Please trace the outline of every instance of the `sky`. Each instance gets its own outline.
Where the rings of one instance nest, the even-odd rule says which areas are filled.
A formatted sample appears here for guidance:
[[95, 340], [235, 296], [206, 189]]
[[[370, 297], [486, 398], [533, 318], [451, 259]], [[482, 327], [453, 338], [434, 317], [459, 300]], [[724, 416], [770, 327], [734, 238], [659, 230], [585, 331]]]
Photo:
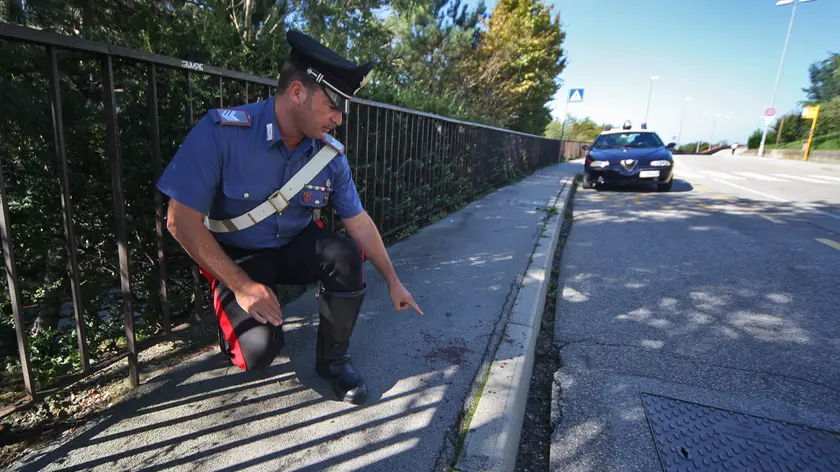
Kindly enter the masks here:
[[[652, 76], [660, 76], [653, 84], [648, 123], [667, 142], [676, 141], [687, 96], [692, 98], [687, 104], [680, 142], [719, 140], [744, 143], [753, 131], [763, 126], [763, 114], [770, 105], [793, 6], [775, 6], [775, 0], [547, 0], [555, 15], [558, 11], [566, 37], [563, 44], [568, 64], [560, 76], [562, 87], [550, 105], [555, 119], [562, 119], [570, 88], [584, 88], [584, 102], [568, 104], [568, 114], [578, 117], [588, 116], [597, 122], [618, 125], [629, 119], [635, 126], [644, 120]], [[802, 89], [810, 85], [808, 70], [810, 65], [840, 51], [840, 0], [816, 0], [798, 5], [775, 101], [777, 116], [800, 108], [798, 103], [807, 98]], [[495, 7], [496, 0], [484, 0], [489, 10]]]

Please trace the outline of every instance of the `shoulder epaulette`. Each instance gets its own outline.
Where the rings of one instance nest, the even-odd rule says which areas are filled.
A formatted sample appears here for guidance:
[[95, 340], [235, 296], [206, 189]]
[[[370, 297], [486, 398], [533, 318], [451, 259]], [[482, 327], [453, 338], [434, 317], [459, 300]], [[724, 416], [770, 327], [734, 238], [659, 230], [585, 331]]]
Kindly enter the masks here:
[[332, 148], [341, 155], [345, 154], [345, 146], [332, 136], [326, 133], [323, 140], [324, 143]]
[[216, 108], [214, 116], [214, 122], [221, 125], [251, 126], [251, 116], [243, 110]]

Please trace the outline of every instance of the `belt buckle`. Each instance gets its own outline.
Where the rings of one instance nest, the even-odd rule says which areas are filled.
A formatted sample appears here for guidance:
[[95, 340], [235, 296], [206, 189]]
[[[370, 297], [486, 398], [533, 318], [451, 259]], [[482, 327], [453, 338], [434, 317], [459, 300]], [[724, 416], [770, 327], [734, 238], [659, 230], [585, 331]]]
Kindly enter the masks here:
[[283, 207], [285, 208], [289, 203], [287, 199], [283, 196], [281, 191], [282, 189], [276, 191], [269, 197], [268, 201], [277, 212], [282, 212], [282, 209], [277, 207], [274, 202], [273, 200], [278, 196], [282, 199], [284, 203]]

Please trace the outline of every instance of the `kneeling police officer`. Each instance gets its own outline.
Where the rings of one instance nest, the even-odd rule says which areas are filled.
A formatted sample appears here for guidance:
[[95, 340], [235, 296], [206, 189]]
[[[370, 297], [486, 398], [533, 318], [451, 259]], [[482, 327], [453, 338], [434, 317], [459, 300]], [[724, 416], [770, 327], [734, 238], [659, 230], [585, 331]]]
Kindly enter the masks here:
[[[170, 198], [166, 227], [198, 265], [212, 287], [222, 349], [243, 371], [268, 367], [284, 344], [280, 303], [271, 288], [279, 284], [318, 284], [319, 323], [316, 348], [316, 372], [329, 380], [338, 399], [360, 405], [366, 401], [367, 393], [362, 377], [353, 369], [348, 352], [349, 342], [364, 298], [363, 261], [367, 257], [389, 285], [389, 295], [395, 309], [422, 312], [396, 275], [376, 226], [362, 207], [343, 146], [327, 133], [341, 123], [346, 101], [365, 85], [372, 71], [372, 63], [358, 66], [299, 31], [290, 31], [286, 37], [293, 51], [281, 71], [275, 97], [235, 108], [209, 110], [190, 132], [161, 177], [157, 188]], [[344, 224], [348, 237], [326, 230], [314, 214], [330, 202]]]

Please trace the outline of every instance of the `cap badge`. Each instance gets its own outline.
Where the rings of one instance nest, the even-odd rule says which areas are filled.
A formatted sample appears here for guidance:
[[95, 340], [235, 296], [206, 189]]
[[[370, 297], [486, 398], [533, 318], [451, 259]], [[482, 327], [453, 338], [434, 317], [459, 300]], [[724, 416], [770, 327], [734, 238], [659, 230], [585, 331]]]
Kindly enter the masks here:
[[354, 93], [355, 94], [359, 90], [367, 85], [371, 79], [374, 72], [373, 68], [365, 75], [361, 82], [359, 86]]
[[309, 200], [310, 202], [312, 196], [310, 192], [305, 192], [303, 196], [304, 202], [305, 203], [309, 203]]

